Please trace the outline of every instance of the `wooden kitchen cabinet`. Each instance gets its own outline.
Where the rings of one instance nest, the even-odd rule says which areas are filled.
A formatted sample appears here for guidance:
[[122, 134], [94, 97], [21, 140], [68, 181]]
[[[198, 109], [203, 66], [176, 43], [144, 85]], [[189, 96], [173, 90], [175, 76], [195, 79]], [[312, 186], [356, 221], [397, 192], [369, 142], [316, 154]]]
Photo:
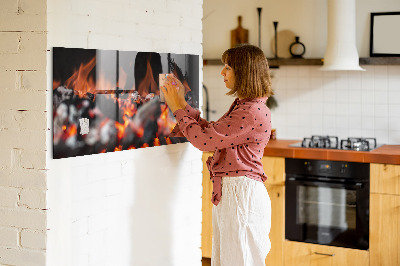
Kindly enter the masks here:
[[283, 265], [284, 238], [285, 234], [285, 186], [284, 188], [285, 180], [285, 158], [281, 157], [276, 157], [264, 156], [262, 159], [263, 168], [267, 176], [265, 183], [271, 202], [271, 228], [269, 236], [271, 243], [271, 249], [266, 258], [266, 266]]
[[369, 265], [369, 255], [368, 251], [346, 248], [314, 244], [291, 241], [285, 240], [284, 246], [285, 246], [284, 250], [285, 254], [284, 265], [287, 266], [355, 266], [365, 266]]
[[266, 258], [266, 266], [270, 266], [283, 265], [283, 259], [285, 228], [285, 224], [284, 220], [285, 216], [284, 209], [285, 211], [285, 193], [285, 186], [271, 185], [265, 184], [271, 201], [271, 228], [269, 236], [271, 243], [271, 248]]
[[378, 164], [370, 164], [371, 170], [370, 175], [371, 183], [370, 206], [370, 266], [376, 266], [385, 265], [389, 266], [400, 265], [400, 183], [400, 165]]
[[378, 164], [370, 163], [370, 193], [380, 193], [385, 194], [400, 195], [400, 165], [382, 164]]
[[396, 266], [400, 265], [400, 195], [389, 195], [372, 193], [370, 197], [370, 256], [371, 266], [378, 266], [382, 265], [387, 266]]
[[206, 163], [208, 157], [214, 154], [210, 152], [204, 152], [202, 156], [203, 166], [203, 179], [202, 184], [203, 188], [202, 197], [202, 233], [201, 237], [202, 249], [202, 257], [211, 258], [212, 252], [212, 207], [213, 205], [211, 201], [212, 191], [212, 183], [210, 180], [210, 175]]
[[265, 182], [265, 184], [274, 185], [285, 185], [285, 158], [281, 157], [278, 157], [264, 156], [261, 161], [262, 162], [264, 171], [268, 178]]

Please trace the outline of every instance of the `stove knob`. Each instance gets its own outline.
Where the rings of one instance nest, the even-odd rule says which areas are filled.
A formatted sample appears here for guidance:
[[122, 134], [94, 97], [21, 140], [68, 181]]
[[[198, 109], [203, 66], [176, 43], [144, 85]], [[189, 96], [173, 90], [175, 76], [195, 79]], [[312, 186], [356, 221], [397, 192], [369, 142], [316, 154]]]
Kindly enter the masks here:
[[306, 162], [305, 164], [306, 168], [307, 171], [311, 171], [312, 169], [311, 163], [310, 162]]
[[344, 174], [345, 173], [347, 168], [347, 164], [342, 164], [340, 171], [341, 174]]

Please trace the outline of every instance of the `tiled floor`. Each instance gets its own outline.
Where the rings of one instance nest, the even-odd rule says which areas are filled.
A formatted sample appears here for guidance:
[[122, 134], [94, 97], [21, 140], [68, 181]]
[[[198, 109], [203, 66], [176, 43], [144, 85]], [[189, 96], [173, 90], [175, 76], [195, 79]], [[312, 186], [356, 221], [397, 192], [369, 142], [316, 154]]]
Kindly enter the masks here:
[[203, 256], [202, 261], [202, 266], [211, 266], [211, 259], [209, 258], [204, 258]]

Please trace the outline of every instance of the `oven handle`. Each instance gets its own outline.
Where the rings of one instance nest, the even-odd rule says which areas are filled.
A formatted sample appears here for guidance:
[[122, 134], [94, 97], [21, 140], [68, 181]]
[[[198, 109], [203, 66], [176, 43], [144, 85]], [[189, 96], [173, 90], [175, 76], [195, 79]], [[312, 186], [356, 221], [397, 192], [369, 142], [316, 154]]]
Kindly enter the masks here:
[[289, 177], [288, 176], [287, 181], [292, 181], [299, 183], [307, 185], [316, 185], [321, 184], [330, 185], [328, 184], [340, 185], [348, 187], [357, 189], [361, 189], [363, 187], [363, 183], [361, 182], [352, 183], [342, 182], [323, 181], [319, 180], [313, 181], [305, 180], [301, 178], [293, 177]]

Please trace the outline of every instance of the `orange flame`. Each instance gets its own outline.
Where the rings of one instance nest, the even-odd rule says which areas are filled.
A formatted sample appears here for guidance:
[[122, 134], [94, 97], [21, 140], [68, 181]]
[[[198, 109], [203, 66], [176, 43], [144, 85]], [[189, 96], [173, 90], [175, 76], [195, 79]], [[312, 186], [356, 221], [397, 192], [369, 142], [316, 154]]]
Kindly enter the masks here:
[[97, 75], [95, 87], [96, 85], [96, 90], [107, 91], [113, 91], [115, 88], [115, 83], [114, 83], [107, 79], [103, 73], [101, 72]]
[[53, 90], [57, 88], [62, 84], [60, 83], [62, 82], [58, 81], [53, 80]]
[[155, 138], [154, 141], [153, 145], [156, 146], [160, 146], [160, 142], [159, 138]]
[[143, 129], [142, 127], [138, 129], [136, 133], [137, 137], [141, 138], [142, 136], [143, 138], [144, 132], [144, 127]]
[[160, 106], [161, 110], [161, 114], [159, 118], [157, 119], [158, 129], [158, 135], [169, 135], [169, 134], [172, 130], [175, 127], [176, 123], [172, 118], [172, 116], [170, 116], [170, 111], [167, 105], [162, 105]]
[[122, 149], [122, 145], [117, 146], [119, 147], [115, 147], [114, 151], [121, 151]]
[[82, 63], [77, 71], [65, 82], [65, 84], [68, 88], [72, 88], [80, 97], [84, 96], [89, 92], [94, 94], [96, 90], [96, 86], [95, 82], [92, 77], [89, 77], [90, 72], [92, 71], [96, 64], [96, 57], [93, 57], [88, 63], [84, 64]]
[[145, 76], [141, 82], [138, 86], [138, 91], [141, 96], [144, 97], [150, 93], [155, 93], [153, 94], [159, 95], [159, 90], [156, 81], [154, 80], [153, 73], [150, 63], [150, 59], [148, 59], [147, 62], [147, 70]]
[[127, 79], [127, 75], [125, 71], [124, 71], [122, 67], [120, 67], [119, 70], [119, 79], [117, 83], [117, 87], [124, 89], [126, 84]]
[[149, 147], [149, 144], [148, 143], [144, 143], [141, 148], [145, 148]]
[[[67, 127], [66, 126], [65, 124], [63, 127], [64, 131], [64, 134], [63, 139], [65, 140], [69, 138], [70, 137], [77, 135], [77, 128], [75, 124], [72, 124]], [[65, 126], [66, 128], [65, 130], [64, 128]]]
[[128, 119], [125, 117], [123, 117], [124, 121], [124, 124], [122, 124], [116, 121], [115, 123], [115, 127], [116, 127], [118, 132], [117, 135], [119, 140], [122, 140], [125, 134], [125, 131], [129, 124], [129, 119]]
[[77, 128], [75, 124], [70, 124], [72, 125], [68, 128], [69, 130], [67, 132], [68, 135], [71, 136], [76, 135], [77, 133]]

